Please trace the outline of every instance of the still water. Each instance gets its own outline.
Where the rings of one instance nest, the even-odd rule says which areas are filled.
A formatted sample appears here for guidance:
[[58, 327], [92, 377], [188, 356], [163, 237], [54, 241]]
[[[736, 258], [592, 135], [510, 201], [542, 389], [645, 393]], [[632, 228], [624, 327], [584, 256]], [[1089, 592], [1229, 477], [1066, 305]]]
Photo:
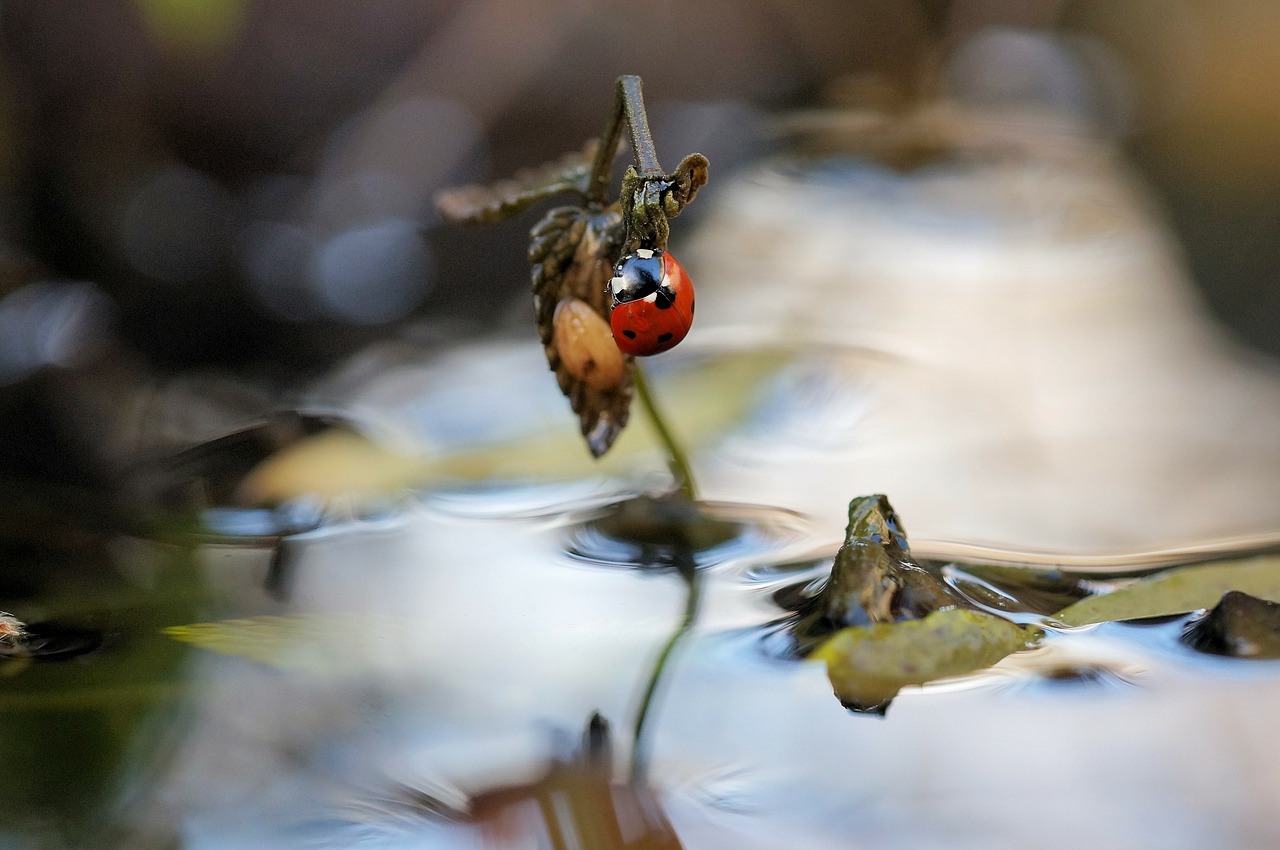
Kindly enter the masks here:
[[[711, 530], [691, 547], [665, 547], [617, 518], [644, 499], [595, 479], [568, 484], [498, 484], [422, 493], [380, 514], [327, 521], [283, 539], [268, 537], [270, 515], [216, 511], [198, 531], [175, 527], [160, 540], [68, 524], [57, 539], [11, 541], [4, 599], [46, 640], [0, 665], [3, 765], [0, 847], [285, 847], [990, 847], [1045, 841], [1100, 846], [1260, 846], [1277, 837], [1269, 817], [1280, 787], [1264, 706], [1280, 696], [1277, 663], [1204, 657], [1176, 642], [1181, 621], [1054, 630], [1042, 645], [979, 674], [903, 690], [883, 717], [850, 713], [834, 697], [822, 666], [773, 651], [788, 598], [804, 594], [830, 567], [829, 535], [799, 514], [751, 505], [710, 504]], [[679, 626], [690, 588], [680, 572], [687, 555], [701, 591], [696, 617], [658, 680], [645, 735], [644, 775], [630, 784], [634, 723], [657, 657]], [[991, 605], [991, 583], [954, 562], [943, 568], [954, 585]], [[1032, 621], [1040, 601], [1004, 586], [1002, 606]], [[584, 744], [584, 732], [597, 714], [595, 745]]]

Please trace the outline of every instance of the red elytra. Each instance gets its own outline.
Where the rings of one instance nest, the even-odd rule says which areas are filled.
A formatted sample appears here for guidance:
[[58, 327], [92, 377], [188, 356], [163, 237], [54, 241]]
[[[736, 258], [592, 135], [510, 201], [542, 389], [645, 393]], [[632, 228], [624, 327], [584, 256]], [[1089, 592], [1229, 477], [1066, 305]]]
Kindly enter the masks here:
[[610, 286], [612, 301], [610, 324], [615, 342], [624, 353], [636, 356], [649, 356], [667, 351], [685, 339], [693, 320], [695, 303], [693, 285], [681, 264], [667, 251], [641, 249], [624, 257], [616, 264]]

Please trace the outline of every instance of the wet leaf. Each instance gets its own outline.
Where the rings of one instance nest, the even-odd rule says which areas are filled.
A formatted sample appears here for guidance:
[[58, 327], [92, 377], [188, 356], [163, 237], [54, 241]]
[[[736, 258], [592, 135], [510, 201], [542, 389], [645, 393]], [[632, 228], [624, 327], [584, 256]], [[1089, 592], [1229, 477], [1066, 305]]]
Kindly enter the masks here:
[[579, 418], [581, 431], [594, 457], [607, 452], [627, 422], [633, 390], [634, 359], [624, 355], [615, 386], [605, 386], [582, 379], [571, 366], [580, 360], [579, 352], [561, 352], [560, 347], [566, 335], [556, 333], [556, 308], [572, 298], [597, 314], [607, 324], [611, 304], [607, 287], [614, 259], [620, 254], [621, 216], [615, 209], [594, 212], [578, 207], [560, 207], [551, 210], [532, 230], [529, 253], [536, 324], [549, 366], [555, 373], [560, 388]]
[[1120, 588], [1112, 592], [1087, 598], [1065, 608], [1053, 618], [1066, 625], [1079, 626], [1096, 623], [1176, 615], [1214, 606], [1226, 591], [1237, 590], [1267, 600], [1280, 601], [1280, 558], [1273, 555], [1204, 565], [1195, 565], [1173, 569]]
[[1230, 591], [1224, 595], [1216, 606], [1202, 617], [1189, 624], [1180, 637], [1181, 642], [1202, 652], [1241, 658], [1280, 659], [1280, 604], [1261, 599], [1238, 591]]
[[597, 515], [583, 522], [570, 537], [565, 549], [575, 557], [591, 562], [635, 569], [692, 571], [701, 557], [711, 550], [741, 535], [747, 526], [721, 515], [703, 503], [691, 501], [680, 491], [654, 496], [640, 495], [603, 507]]
[[1029, 613], [1045, 616], [1052, 614], [1090, 594], [1081, 578], [1058, 570], [1019, 566], [956, 564], [951, 567], [953, 584], [961, 592], [984, 607], [1006, 612]]
[[836, 695], [847, 708], [860, 711], [883, 711], [901, 688], [968, 673], [990, 666], [1006, 656], [1034, 644], [1041, 634], [1038, 630], [1022, 627], [998, 617], [970, 610], [950, 609], [935, 612], [920, 620], [847, 628], [838, 632], [820, 646], [810, 657], [826, 663], [828, 675]]

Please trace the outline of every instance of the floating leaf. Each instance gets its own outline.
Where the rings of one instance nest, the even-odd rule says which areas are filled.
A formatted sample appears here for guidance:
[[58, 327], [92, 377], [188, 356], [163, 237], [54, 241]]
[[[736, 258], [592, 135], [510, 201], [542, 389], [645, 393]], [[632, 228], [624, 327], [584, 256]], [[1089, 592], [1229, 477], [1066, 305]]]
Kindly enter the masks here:
[[394, 493], [409, 486], [409, 482], [423, 476], [424, 459], [375, 442], [360, 434], [344, 429], [334, 428], [302, 440], [267, 458], [252, 469], [237, 489], [238, 502], [245, 504], [275, 504], [300, 495], [329, 499], [348, 496], [363, 497]]
[[1265, 599], [1280, 602], [1280, 559], [1274, 555], [1202, 565], [1193, 565], [1170, 570], [1123, 587], [1109, 593], [1086, 598], [1063, 609], [1053, 618], [1067, 626], [1080, 626], [1094, 623], [1176, 615], [1214, 606], [1226, 591], [1237, 590]]
[[971, 610], [950, 609], [934, 612], [921, 620], [854, 627], [841, 630], [821, 645], [810, 657], [826, 663], [828, 675], [836, 695], [847, 708], [860, 711], [882, 712], [902, 687], [968, 673], [987, 667], [1012, 653], [1028, 647], [1039, 639], [1040, 631], [1023, 627], [998, 617]]
[[374, 626], [364, 620], [332, 614], [311, 613], [285, 616], [274, 615], [172, 626], [163, 629], [163, 633], [177, 641], [220, 654], [251, 661], [284, 670], [336, 675], [355, 671], [367, 665], [369, 653], [395, 640], [398, 629], [393, 623], [384, 622]]

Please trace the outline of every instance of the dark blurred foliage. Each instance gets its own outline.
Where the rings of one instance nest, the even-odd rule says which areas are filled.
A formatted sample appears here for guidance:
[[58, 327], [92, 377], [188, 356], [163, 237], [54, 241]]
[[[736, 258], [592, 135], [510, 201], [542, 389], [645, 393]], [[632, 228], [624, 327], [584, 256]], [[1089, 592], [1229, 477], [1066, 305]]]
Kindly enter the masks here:
[[658, 148], [667, 165], [698, 149], [713, 160], [712, 186], [775, 144], [764, 116], [819, 103], [834, 80], [858, 79], [900, 103], [935, 93], [943, 59], [992, 26], [1095, 37], [1084, 53], [1112, 58], [1095, 66], [1105, 128], [1122, 141], [1165, 199], [1211, 305], [1246, 341], [1277, 354], [1280, 256], [1280, 89], [1274, 85], [1280, 14], [1265, 2], [1050, 0], [816, 0], [801, 5], [774, 0], [656, 0], [642, 5], [584, 0], [367, 0], [358, 4], [333, 0], [10, 0], [0, 16], [0, 469], [75, 478], [113, 476], [109, 436], [131, 427], [119, 413], [169, 376], [216, 368], [264, 412], [288, 397], [286, 392], [366, 344], [425, 322], [470, 334], [511, 322], [532, 334], [524, 235], [538, 213], [474, 231], [441, 225], [430, 200], [445, 185], [496, 178], [578, 148], [601, 129], [618, 73], [642, 75]]
[[[715, 158], [720, 179], [763, 149], [760, 114], [808, 100], [833, 76], [855, 71], [890, 77], [910, 88], [941, 24], [943, 3], [827, 0], [793, 8], [790, 4], [728, 2], [625, 4], [579, 0], [440, 2], [409, 0], [118, 0], [89, 4], [50, 0], [18, 0], [0, 7], [0, 299], [0, 325], [0, 380], [0, 467], [20, 474], [109, 483], [135, 451], [216, 436], [219, 427], [286, 403], [287, 391], [405, 323], [431, 322], [464, 334], [531, 319], [524, 235], [537, 212], [498, 227], [471, 230], [441, 226], [432, 206], [433, 193], [452, 183], [491, 179], [576, 149], [602, 129], [618, 73], [642, 74], [661, 153], [671, 162], [699, 147]], [[166, 393], [165, 383], [212, 369], [225, 378]], [[155, 421], [206, 409], [211, 418], [183, 431]]]
[[[679, 158], [685, 143], [729, 147], [728, 165], [752, 152], [747, 108], [786, 107], [841, 72], [867, 69], [908, 78], [929, 43], [925, 7], [891, 3], [742, 4], [725, 1], [647, 4], [642, 17], [628, 4], [581, 1], [407, 2], [141, 0], [85, 4], [34, 0], [5, 4], [1, 25], [7, 99], [9, 234], [15, 249], [58, 278], [94, 281], [116, 301], [120, 333], [129, 346], [159, 366], [277, 363], [315, 369], [378, 333], [377, 326], [414, 314], [492, 321], [524, 290], [523, 221], [490, 233], [437, 228], [429, 198], [448, 182], [501, 175], [577, 148], [603, 125], [616, 74], [641, 73], [657, 118], [693, 104], [742, 104], [660, 137], [669, 158]], [[386, 304], [349, 303], [333, 288], [363, 284]], [[387, 263], [381, 277], [347, 266]]]

